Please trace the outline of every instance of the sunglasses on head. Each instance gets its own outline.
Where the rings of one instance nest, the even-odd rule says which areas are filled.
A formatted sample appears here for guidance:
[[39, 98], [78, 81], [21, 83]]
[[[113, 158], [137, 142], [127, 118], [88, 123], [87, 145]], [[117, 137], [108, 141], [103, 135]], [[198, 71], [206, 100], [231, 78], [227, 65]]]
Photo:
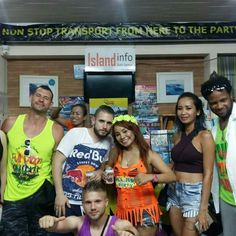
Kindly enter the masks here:
[[222, 91], [228, 87], [225, 85], [213, 85], [212, 87], [206, 88], [203, 90], [203, 92], [209, 94], [215, 91]]
[[207, 90], [211, 92], [216, 91], [221, 91], [225, 89], [225, 86], [222, 86], [216, 85], [214, 86], [210, 89]]
[[25, 156], [29, 156], [30, 154], [30, 140], [28, 139], [26, 139], [24, 145], [25, 143], [25, 147], [24, 154]]

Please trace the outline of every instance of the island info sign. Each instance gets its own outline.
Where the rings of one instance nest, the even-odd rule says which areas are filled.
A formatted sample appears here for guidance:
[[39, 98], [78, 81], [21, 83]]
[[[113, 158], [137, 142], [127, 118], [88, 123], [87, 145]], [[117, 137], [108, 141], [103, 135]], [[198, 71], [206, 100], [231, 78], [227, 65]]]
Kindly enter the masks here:
[[85, 72], [98, 71], [96, 72], [109, 71], [135, 71], [135, 51], [133, 47], [110, 47], [104, 46], [96, 47], [90, 46], [92, 47], [87, 47], [85, 50]]

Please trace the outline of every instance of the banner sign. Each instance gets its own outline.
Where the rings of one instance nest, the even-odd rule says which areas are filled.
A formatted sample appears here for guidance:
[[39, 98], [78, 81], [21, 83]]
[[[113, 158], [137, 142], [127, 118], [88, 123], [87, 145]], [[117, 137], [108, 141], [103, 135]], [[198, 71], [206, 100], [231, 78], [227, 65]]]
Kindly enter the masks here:
[[134, 23], [124, 23], [112, 25], [93, 23], [84, 23], [86, 24], [79, 23], [57, 24], [28, 24], [24, 25], [14, 24], [0, 24], [0, 39], [2, 43], [15, 42], [89, 42], [87, 41], [96, 42], [140, 42], [151, 41], [155, 42], [178, 41], [236, 41], [236, 22], [220, 22], [206, 23], [202, 22], [200, 23], [163, 23], [165, 24], [155, 23], [142, 24]]
[[90, 46], [92, 47], [87, 47], [85, 50], [85, 71], [135, 71], [135, 51], [133, 47], [128, 47], [124, 46], [120, 47], [112, 47], [106, 46], [96, 47]]

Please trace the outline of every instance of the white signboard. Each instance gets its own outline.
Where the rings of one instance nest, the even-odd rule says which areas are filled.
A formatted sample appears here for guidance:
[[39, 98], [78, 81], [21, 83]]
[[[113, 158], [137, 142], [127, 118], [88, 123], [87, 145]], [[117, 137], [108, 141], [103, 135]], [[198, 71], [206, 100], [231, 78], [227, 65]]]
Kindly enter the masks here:
[[125, 47], [127, 46], [120, 47], [116, 47], [104, 46], [96, 47], [90, 46], [92, 47], [87, 47], [85, 50], [85, 70], [86, 72], [91, 71], [135, 71], [135, 51], [133, 47]]

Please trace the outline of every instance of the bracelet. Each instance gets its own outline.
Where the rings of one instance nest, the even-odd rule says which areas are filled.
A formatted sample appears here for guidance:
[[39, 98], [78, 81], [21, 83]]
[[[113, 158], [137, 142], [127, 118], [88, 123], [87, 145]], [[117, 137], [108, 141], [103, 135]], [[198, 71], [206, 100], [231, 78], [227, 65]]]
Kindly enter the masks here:
[[157, 174], [153, 174], [152, 182], [155, 183], [159, 182], [158, 181], [158, 175]]

